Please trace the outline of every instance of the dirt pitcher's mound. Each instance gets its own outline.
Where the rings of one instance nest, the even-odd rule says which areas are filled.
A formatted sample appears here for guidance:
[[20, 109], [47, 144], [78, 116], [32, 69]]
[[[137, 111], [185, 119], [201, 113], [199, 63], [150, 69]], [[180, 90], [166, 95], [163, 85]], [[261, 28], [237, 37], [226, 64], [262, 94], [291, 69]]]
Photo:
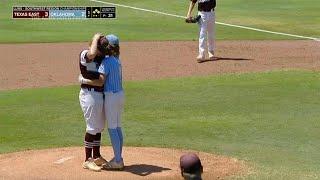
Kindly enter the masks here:
[[[124, 153], [125, 167], [124, 171], [108, 171], [94, 172], [83, 169], [81, 165], [84, 159], [84, 151], [82, 147], [74, 147], [70, 148], [66, 148], [41, 150], [36, 150], [21, 152], [0, 155], [0, 179], [143, 179], [180, 179], [179, 162], [180, 156], [188, 151], [170, 149], [156, 148], [124, 147]], [[244, 171], [245, 169], [244, 163], [235, 159], [215, 155], [201, 152], [194, 152], [199, 155], [204, 167], [203, 177], [206, 179], [220, 179], [229, 176], [238, 174]], [[108, 159], [112, 157], [112, 147], [102, 147], [102, 154]]]

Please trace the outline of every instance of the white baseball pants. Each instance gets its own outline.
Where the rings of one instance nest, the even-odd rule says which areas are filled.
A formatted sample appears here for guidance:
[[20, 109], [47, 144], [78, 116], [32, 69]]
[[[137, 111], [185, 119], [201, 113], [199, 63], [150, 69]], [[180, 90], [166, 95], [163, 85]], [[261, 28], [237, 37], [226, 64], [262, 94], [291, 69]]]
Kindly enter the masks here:
[[208, 51], [213, 52], [214, 52], [214, 45], [215, 31], [214, 33], [215, 25], [215, 12], [207, 12], [199, 11], [198, 14], [199, 16], [200, 14], [201, 18], [198, 24], [199, 24], [200, 31], [199, 36], [199, 55], [205, 57], [206, 39], [207, 41]]
[[124, 93], [125, 92], [121, 91], [116, 93], [109, 92], [105, 92], [105, 95], [104, 108], [109, 129], [114, 129], [118, 127], [121, 127], [121, 115], [123, 111], [124, 107]]
[[86, 132], [90, 134], [95, 135], [98, 133], [100, 133], [104, 130], [105, 126], [105, 119], [104, 106], [103, 93], [101, 92], [90, 91], [86, 89], [81, 89], [79, 95], [79, 99], [81, 108], [83, 112], [86, 123]]

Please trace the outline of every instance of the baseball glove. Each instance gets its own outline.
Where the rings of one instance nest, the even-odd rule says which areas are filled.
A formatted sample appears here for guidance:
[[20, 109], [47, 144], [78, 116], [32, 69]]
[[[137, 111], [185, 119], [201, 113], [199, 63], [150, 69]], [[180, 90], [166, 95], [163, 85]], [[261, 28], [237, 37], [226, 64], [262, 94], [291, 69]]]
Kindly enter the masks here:
[[201, 16], [199, 15], [194, 17], [188, 18], [186, 18], [185, 21], [187, 23], [197, 23], [201, 18]]

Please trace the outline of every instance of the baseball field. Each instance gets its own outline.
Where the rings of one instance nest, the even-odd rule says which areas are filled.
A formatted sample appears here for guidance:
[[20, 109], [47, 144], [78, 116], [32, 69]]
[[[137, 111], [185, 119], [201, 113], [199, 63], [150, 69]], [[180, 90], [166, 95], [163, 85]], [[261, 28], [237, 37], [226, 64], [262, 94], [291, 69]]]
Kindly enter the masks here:
[[[185, 152], [194, 152], [198, 154], [204, 166], [203, 179], [320, 179], [320, 110], [320, 50], [320, 27], [319, 0], [259, 0], [229, 0], [217, 1], [216, 16], [216, 52], [217, 60], [200, 63], [196, 62], [198, 46], [198, 25], [184, 23], [184, 19], [171, 15], [186, 16], [189, 1], [173, 0], [67, 0], [48, 1], [40, 0], [9, 1], [5, 0], [0, 3], [0, 179], [170, 179], [179, 179], [179, 157]], [[120, 39], [125, 95], [125, 108], [123, 120], [125, 170], [120, 172], [103, 171], [99, 173], [84, 170], [81, 166], [83, 159], [83, 136], [85, 129], [85, 123], [79, 104], [79, 86], [77, 80], [79, 72], [78, 56], [80, 51], [88, 47], [88, 42], [96, 32], [118, 35]], [[12, 19], [12, 6], [111, 6], [117, 6], [117, 18], [105, 20], [18, 20]], [[102, 140], [103, 144], [102, 154], [107, 158], [113, 157], [108, 134], [104, 132]]]

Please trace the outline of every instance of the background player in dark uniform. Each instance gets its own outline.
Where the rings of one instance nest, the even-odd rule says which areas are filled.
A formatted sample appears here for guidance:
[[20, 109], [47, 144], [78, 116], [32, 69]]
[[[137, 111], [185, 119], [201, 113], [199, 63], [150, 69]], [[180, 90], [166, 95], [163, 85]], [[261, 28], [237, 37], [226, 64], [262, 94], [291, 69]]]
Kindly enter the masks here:
[[[84, 143], [85, 147], [85, 152], [86, 156], [85, 161], [83, 164], [83, 168], [95, 171], [100, 171], [103, 164], [108, 162], [100, 155], [101, 133], [104, 129], [105, 125], [104, 104], [103, 95], [103, 86], [98, 86], [88, 85], [82, 82], [79, 97], [80, 105], [83, 112], [86, 123], [86, 130]], [[105, 37], [98, 33], [99, 34], [95, 34], [90, 44], [89, 49], [81, 51], [79, 59], [79, 63], [80, 67], [81, 75], [87, 79], [99, 79], [98, 69], [102, 61], [105, 57], [106, 48], [108, 44], [108, 42]]]
[[205, 60], [205, 54], [206, 40], [207, 38], [207, 42], [209, 59], [213, 59], [214, 57], [214, 41], [215, 37], [214, 33], [215, 23], [215, 12], [214, 10], [216, 6], [216, 0], [191, 0], [188, 11], [187, 15], [187, 19], [191, 19], [192, 17], [192, 11], [194, 8], [196, 2], [198, 2], [198, 13], [201, 17], [200, 21], [199, 22], [200, 31], [199, 36], [199, 53], [197, 57], [197, 61], [200, 62], [204, 60]]

